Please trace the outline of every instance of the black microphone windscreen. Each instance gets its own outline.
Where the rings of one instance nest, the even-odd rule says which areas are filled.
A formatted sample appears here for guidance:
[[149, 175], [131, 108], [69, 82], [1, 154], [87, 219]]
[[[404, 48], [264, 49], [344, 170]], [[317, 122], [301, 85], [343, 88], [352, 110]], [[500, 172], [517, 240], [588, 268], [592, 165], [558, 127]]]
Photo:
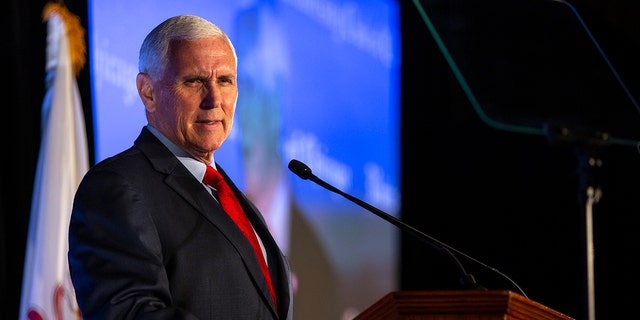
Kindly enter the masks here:
[[289, 162], [288, 167], [290, 170], [301, 178], [306, 180], [310, 178], [312, 174], [312, 172], [310, 168], [305, 164], [297, 160], [293, 159]]

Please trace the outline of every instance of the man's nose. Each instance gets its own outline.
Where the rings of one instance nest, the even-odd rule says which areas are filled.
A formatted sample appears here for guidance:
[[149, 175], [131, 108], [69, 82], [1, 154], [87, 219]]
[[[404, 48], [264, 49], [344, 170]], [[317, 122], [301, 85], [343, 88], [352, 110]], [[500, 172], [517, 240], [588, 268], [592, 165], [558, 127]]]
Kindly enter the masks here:
[[213, 82], [209, 82], [204, 86], [203, 95], [203, 105], [207, 108], [213, 108], [219, 106], [222, 100], [221, 92], [221, 88]]

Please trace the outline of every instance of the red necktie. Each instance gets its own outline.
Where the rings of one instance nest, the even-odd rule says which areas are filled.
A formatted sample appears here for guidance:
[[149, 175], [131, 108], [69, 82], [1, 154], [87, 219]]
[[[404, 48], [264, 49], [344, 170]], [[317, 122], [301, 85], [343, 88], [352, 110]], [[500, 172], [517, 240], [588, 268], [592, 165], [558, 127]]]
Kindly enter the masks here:
[[208, 165], [206, 171], [203, 181], [206, 184], [214, 187], [217, 191], [221, 204], [224, 209], [240, 229], [252, 245], [269, 288], [273, 300], [276, 307], [276, 296], [275, 292], [267, 265], [256, 235], [250, 223], [232, 190], [217, 170]]

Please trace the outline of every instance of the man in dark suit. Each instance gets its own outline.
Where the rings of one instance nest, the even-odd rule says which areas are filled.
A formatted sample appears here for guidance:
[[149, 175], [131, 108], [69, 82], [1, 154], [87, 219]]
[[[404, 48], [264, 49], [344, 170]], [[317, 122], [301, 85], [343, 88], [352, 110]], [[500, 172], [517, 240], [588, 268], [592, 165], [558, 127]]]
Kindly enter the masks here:
[[[292, 296], [290, 271], [288, 262], [270, 233], [260, 212], [238, 189], [214, 160], [214, 153], [226, 139], [231, 131], [238, 93], [237, 80], [237, 60], [233, 46], [224, 32], [210, 22], [195, 16], [176, 16], [158, 25], [145, 39], [140, 50], [139, 74], [136, 79], [139, 94], [145, 107], [148, 122], [131, 148], [97, 164], [86, 174], [76, 193], [69, 231], [69, 264], [78, 302], [84, 319], [292, 319]], [[257, 236], [269, 269], [268, 278], [262, 274], [258, 257], [246, 237], [216, 201], [216, 190], [201, 183], [208, 165], [217, 169], [238, 199]], [[275, 294], [273, 300], [267, 280], [270, 276]]]

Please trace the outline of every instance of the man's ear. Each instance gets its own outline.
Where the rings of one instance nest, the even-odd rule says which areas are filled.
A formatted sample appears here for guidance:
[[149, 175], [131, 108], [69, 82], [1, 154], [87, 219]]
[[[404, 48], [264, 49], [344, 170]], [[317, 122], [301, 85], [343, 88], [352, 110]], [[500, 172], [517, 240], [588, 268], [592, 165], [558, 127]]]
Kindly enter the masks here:
[[140, 97], [147, 111], [152, 112], [155, 110], [156, 106], [154, 97], [153, 82], [151, 78], [148, 74], [141, 72], [137, 74], [136, 81], [137, 89]]

